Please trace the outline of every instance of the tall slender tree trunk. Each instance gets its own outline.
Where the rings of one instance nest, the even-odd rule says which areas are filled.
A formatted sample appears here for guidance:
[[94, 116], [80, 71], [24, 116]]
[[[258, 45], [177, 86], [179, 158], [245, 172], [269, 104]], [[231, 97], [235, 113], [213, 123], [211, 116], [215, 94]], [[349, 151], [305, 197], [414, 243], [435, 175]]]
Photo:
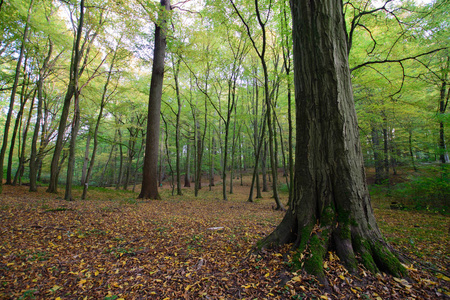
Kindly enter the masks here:
[[297, 125], [296, 142], [300, 146], [296, 148], [296, 159], [293, 201], [282, 221], [274, 231], [260, 243], [261, 247], [291, 243], [297, 248], [299, 260], [298, 266], [315, 275], [324, 283], [326, 282], [323, 259], [329, 250], [335, 250], [341, 261], [352, 273], [357, 271], [357, 253], [363, 263], [370, 271], [377, 272], [381, 270], [399, 276], [406, 274], [406, 270], [392, 253], [389, 246], [384, 240], [375, 220], [365, 180], [364, 168], [352, 91], [350, 71], [348, 64], [347, 43], [342, 0], [313, 0], [309, 1], [293, 0], [291, 4], [293, 20], [294, 69]]
[[380, 146], [380, 141], [379, 132], [373, 125], [371, 135], [372, 141], [372, 145], [374, 158], [375, 174], [375, 183], [378, 184], [382, 184], [384, 180], [384, 170], [383, 165], [382, 158], [380, 154], [381, 151]]
[[[290, 206], [293, 197], [294, 173], [293, 152], [294, 154], [293, 137], [292, 114], [291, 84], [290, 72], [291, 70], [291, 47], [290, 43], [291, 39], [283, 37], [283, 65], [286, 73], [287, 83], [287, 90], [288, 112], [288, 149], [289, 181], [289, 200], [288, 205]], [[288, 22], [287, 11], [286, 7], [283, 7], [283, 18], [282, 22], [283, 28], [288, 29]]]
[[447, 58], [446, 68], [443, 72], [443, 77], [441, 80], [440, 96], [439, 103], [439, 113], [440, 117], [439, 126], [439, 145], [440, 151], [439, 156], [441, 163], [449, 163], [449, 157], [446, 146], [445, 137], [445, 131], [443, 118], [449, 101], [450, 95], [450, 88], [447, 88], [447, 83], [450, 65], [450, 54]]
[[[86, 199], [87, 192], [90, 178], [95, 162], [96, 153], [98, 145], [98, 132], [100, 125], [100, 123], [103, 117], [103, 111], [108, 99], [107, 95], [108, 87], [109, 83], [111, 79], [112, 71], [113, 70], [118, 48], [117, 48], [112, 59], [106, 82], [103, 88], [102, 97], [100, 104], [100, 109], [99, 114], [97, 118], [93, 134], [93, 148], [90, 161], [89, 159], [89, 165], [84, 182], [82, 183], [83, 189], [81, 199]], [[108, 163], [111, 157], [112, 150], [111, 151], [108, 161]], [[89, 146], [86, 150], [88, 151]], [[114, 148], [114, 144], [112, 148]], [[103, 178], [103, 173], [102, 176]]]
[[140, 160], [143, 148], [144, 148], [145, 142], [145, 136], [143, 132], [143, 130], [141, 130], [141, 133], [144, 138], [142, 139], [140, 147], [138, 152], [136, 165], [135, 168], [134, 174], [133, 187], [132, 191], [135, 192], [136, 184], [137, 180], [137, 176], [140, 166]]
[[84, 156], [82, 169], [82, 173], [80, 181], [80, 183], [82, 187], [85, 185], [86, 181], [87, 170], [89, 162], [90, 144], [92, 136], [90, 131], [92, 130], [90, 128], [87, 133], [85, 151]]
[[29, 7], [28, 11], [27, 20], [25, 26], [18, 60], [16, 66], [14, 81], [12, 88], [9, 108], [4, 128], [3, 140], [1, 149], [0, 150], [0, 195], [3, 190], [3, 170], [4, 160], [6, 152], [8, 141], [9, 130], [14, 107], [15, 98], [20, 78], [21, 70], [22, 66], [22, 62], [25, 52], [25, 45], [27, 41], [28, 37], [29, 26], [33, 5], [33, 0], [32, 0]]
[[179, 85], [179, 78], [178, 80], [181, 59], [180, 57], [177, 62], [172, 61], [174, 72], [174, 77], [176, 96], [177, 101], [176, 122], [176, 138], [175, 136], [176, 142], [176, 163], [177, 191], [177, 195], [182, 195], [181, 184], [181, 173], [180, 150], [180, 128], [181, 106], [182, 108], [181, 99]]
[[190, 184], [190, 147], [191, 149], [190, 145], [189, 140], [186, 147], [187, 148], [186, 155], [186, 163], [185, 178], [184, 187], [188, 187], [192, 186]]
[[[122, 182], [123, 172], [123, 147], [122, 134], [120, 129], [119, 127], [117, 133], [118, 131], [119, 147], [119, 166], [116, 183], [115, 190], [119, 190]], [[118, 120], [117, 123], [119, 123]]]
[[387, 128], [387, 124], [385, 124], [385, 128], [383, 128], [383, 155], [384, 153], [383, 159], [384, 157], [383, 164], [383, 172], [384, 176], [383, 181], [386, 181], [389, 186], [390, 177], [389, 158], [389, 141]]
[[411, 160], [411, 161], [414, 171], [416, 171], [418, 170], [415, 163], [413, 151], [412, 142], [412, 129], [409, 129], [409, 135], [408, 140], [409, 152]]
[[58, 187], [58, 177], [59, 173], [58, 168], [60, 156], [63, 149], [64, 134], [68, 117], [72, 98], [76, 90], [76, 81], [79, 75], [79, 64], [81, 59], [80, 48], [81, 39], [84, 23], [84, 0], [80, 0], [80, 12], [79, 21], [76, 34], [74, 38], [74, 46], [72, 51], [72, 55], [70, 67], [70, 77], [68, 86], [64, 100], [62, 112], [60, 118], [56, 143], [51, 163], [50, 180], [47, 192], [52, 193], [57, 193]]
[[[101, 186], [105, 186], [105, 182], [104, 180], [107, 169], [110, 162], [112, 158], [116, 144], [117, 132], [117, 130], [116, 129], [113, 144], [111, 145], [111, 149], [107, 160], [103, 168], [103, 170], [100, 177], [100, 184]], [[91, 161], [92, 163], [92, 159], [91, 157]]]
[[[5, 184], [9, 185], [12, 184], [12, 166], [14, 154], [15, 143], [17, 135], [19, 128], [22, 124], [23, 112], [27, 101], [29, 97], [27, 94], [27, 77], [29, 78], [29, 75], [25, 75], [24, 78], [23, 83], [20, 100], [20, 107], [18, 112], [16, 118], [10, 144], [10, 149], [8, 157], [7, 168], [7, 173], [6, 180]], [[26, 60], [25, 58], [24, 69], [24, 75], [26, 68]], [[29, 79], [28, 81], [29, 84]]]
[[262, 191], [264, 192], [268, 192], [267, 175], [267, 170], [266, 166], [267, 158], [267, 142], [265, 139], [263, 143], [264, 144], [263, 149], [263, 153], [261, 161], [262, 180]]
[[[30, 185], [29, 192], [37, 192], [37, 174], [39, 163], [40, 161], [38, 157], [37, 146], [37, 142], [41, 125], [42, 113], [42, 108], [44, 99], [43, 90], [43, 86], [45, 77], [45, 73], [48, 68], [48, 66], [53, 50], [53, 44], [50, 38], [48, 40], [48, 50], [47, 55], [44, 60], [42, 67], [39, 69], [39, 73], [37, 85], [37, 92], [38, 100], [36, 118], [36, 123], [34, 129], [31, 146], [31, 152], [29, 166], [30, 172], [29, 177], [30, 181]], [[44, 135], [44, 130], [41, 134]]]
[[[212, 187], [215, 186], [214, 177], [214, 164], [216, 151], [215, 150], [215, 138], [213, 135], [212, 138], [210, 133], [210, 139], [211, 143], [210, 148], [210, 180], [209, 181], [210, 191]], [[211, 132], [211, 128], [210, 126], [210, 130]]]
[[26, 145], [29, 127], [31, 122], [33, 112], [34, 108], [34, 103], [36, 95], [36, 89], [31, 99], [32, 100], [31, 102], [25, 127], [23, 131], [22, 138], [22, 142], [21, 149], [19, 157], [19, 165], [12, 184], [14, 185], [18, 184], [21, 185], [22, 183], [22, 179], [24, 172], [26, 159], [25, 156]]
[[164, 73], [164, 63], [166, 46], [167, 16], [170, 10], [170, 0], [160, 0], [161, 10], [158, 22], [155, 26], [155, 40], [153, 65], [149, 99], [147, 125], [147, 131], [143, 173], [142, 187], [139, 198], [150, 199], [159, 199], [161, 198], [158, 192], [158, 160], [159, 142], [160, 120], [161, 102]]
[[72, 190], [73, 181], [75, 166], [76, 143], [79, 129], [81, 116], [80, 114], [79, 101], [78, 85], [78, 81], [76, 78], [75, 90], [76, 88], [74, 103], [75, 108], [74, 109], [74, 119], [72, 125], [71, 136], [69, 150], [68, 166], [67, 171], [65, 190], [65, 195], [64, 199], [68, 201], [73, 201]]

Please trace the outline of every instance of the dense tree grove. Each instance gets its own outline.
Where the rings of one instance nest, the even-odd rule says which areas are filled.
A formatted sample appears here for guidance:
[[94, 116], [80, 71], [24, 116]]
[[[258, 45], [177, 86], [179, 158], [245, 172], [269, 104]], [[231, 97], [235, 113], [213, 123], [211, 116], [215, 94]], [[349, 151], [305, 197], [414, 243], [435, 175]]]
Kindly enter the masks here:
[[[249, 202], [261, 196], [261, 190], [272, 192], [275, 209], [298, 207], [293, 201], [301, 194], [299, 186], [311, 178], [297, 168], [294, 181], [294, 164], [317, 167], [315, 177], [328, 174], [318, 161], [300, 160], [327, 148], [331, 153], [321, 153], [324, 162], [347, 147], [347, 133], [361, 145], [356, 149], [373, 183], [387, 187], [390, 193], [399, 193], [420, 206], [445, 206], [450, 192], [447, 143], [450, 138], [448, 104], [450, 97], [450, 25], [448, 19], [450, 2], [445, 0], [417, 1], [313, 1], [319, 7], [335, 4], [343, 14], [338, 42], [348, 73], [331, 76], [326, 64], [319, 69], [292, 61], [323, 54], [318, 46], [325, 47], [319, 39], [307, 46], [304, 37], [298, 39], [299, 44], [293, 47], [292, 30], [295, 1], [256, 0], [252, 1], [219, 0], [170, 2], [90, 0], [53, 1], [11, 0], [0, 3], [0, 106], [1, 112], [0, 193], [3, 184], [29, 184], [31, 192], [39, 186], [48, 186], [47, 192], [55, 193], [64, 185], [66, 200], [74, 200], [71, 186], [82, 184], [82, 199], [89, 199], [89, 186], [113, 187], [119, 189], [141, 190], [140, 198], [159, 198], [157, 187], [169, 182], [173, 193], [182, 194], [182, 187], [193, 186], [196, 196], [208, 192], [206, 187], [221, 184], [225, 201], [244, 174], [254, 176], [249, 191]], [[318, 120], [334, 118], [331, 106], [320, 100], [313, 104], [294, 99], [294, 70], [297, 78], [311, 76], [301, 89], [296, 81], [295, 90], [297, 98], [310, 84], [318, 91], [332, 95], [344, 91], [355, 100], [344, 105], [356, 108], [356, 115], [340, 120], [344, 134], [341, 139], [331, 133], [339, 126], [333, 121], [320, 130], [312, 125]], [[363, 241], [382, 237], [370, 216], [368, 223], [355, 228], [361, 243], [352, 242], [359, 252], [372, 252], [374, 258], [366, 263], [375, 270], [381, 263], [373, 263], [386, 253], [375, 253], [381, 246]], [[367, 211], [371, 209], [361, 165], [357, 161], [358, 175], [352, 171], [349, 176], [365, 186], [359, 191]], [[411, 180], [394, 190], [392, 179], [401, 171], [412, 175]], [[323, 24], [316, 18], [309, 25], [312, 35], [318, 38]], [[308, 207], [319, 217], [332, 201], [318, 201], [321, 207]], [[350, 236], [337, 245], [339, 251], [348, 252]], [[289, 203], [280, 201], [280, 190], [288, 190]], [[283, 236], [284, 241], [305, 242], [299, 237]], [[346, 222], [338, 230], [346, 233], [351, 225]], [[348, 266], [353, 267], [354, 255], [346, 256]], [[319, 105], [324, 105], [316, 116], [309, 113]], [[351, 86], [342, 88], [341, 82], [351, 80]], [[321, 80], [337, 85], [316, 85]], [[310, 16], [320, 12], [312, 5]], [[323, 136], [311, 143], [311, 135]], [[300, 49], [315, 46], [300, 54]], [[304, 225], [310, 230], [313, 222]]]

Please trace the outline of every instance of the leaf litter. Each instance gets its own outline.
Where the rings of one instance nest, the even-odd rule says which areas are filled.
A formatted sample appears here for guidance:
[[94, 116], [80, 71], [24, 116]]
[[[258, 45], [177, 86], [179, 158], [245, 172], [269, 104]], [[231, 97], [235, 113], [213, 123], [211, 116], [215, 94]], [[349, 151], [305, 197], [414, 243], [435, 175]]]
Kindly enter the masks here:
[[[449, 238], [434, 242], [415, 240], [418, 250], [409, 253], [414, 260], [407, 265], [409, 279], [396, 278], [382, 273], [373, 275], [361, 266], [357, 274], [349, 274], [334, 253], [329, 252], [324, 263], [324, 269], [329, 283], [326, 287], [319, 284], [315, 278], [301, 271], [294, 272], [291, 268], [294, 256], [289, 245], [276, 249], [253, 253], [255, 244], [274, 229], [283, 217], [283, 213], [271, 210], [270, 194], [256, 203], [249, 203], [237, 196], [228, 201], [219, 200], [219, 193], [215, 198], [206, 193], [210, 199], [194, 199], [188, 189], [183, 192], [188, 196], [173, 197], [167, 193], [162, 201], [138, 201], [132, 193], [95, 193], [95, 200], [67, 202], [42, 190], [38, 193], [28, 193], [25, 187], [5, 186], [0, 205], [0, 299], [303, 299], [444, 299], [450, 297], [449, 266]], [[392, 222], [399, 222], [389, 210], [378, 208], [375, 211], [382, 224], [381, 228], [397, 249], [405, 251], [404, 244], [394, 242], [412, 238], [408, 231], [394, 230]], [[418, 218], [412, 213], [411, 220], [425, 228], [435, 220], [429, 216]], [[416, 263], [429, 260], [441, 272], [433, 272]], [[445, 231], [449, 219], [443, 219], [441, 231]], [[402, 219], [409, 220], [408, 212], [403, 212]]]

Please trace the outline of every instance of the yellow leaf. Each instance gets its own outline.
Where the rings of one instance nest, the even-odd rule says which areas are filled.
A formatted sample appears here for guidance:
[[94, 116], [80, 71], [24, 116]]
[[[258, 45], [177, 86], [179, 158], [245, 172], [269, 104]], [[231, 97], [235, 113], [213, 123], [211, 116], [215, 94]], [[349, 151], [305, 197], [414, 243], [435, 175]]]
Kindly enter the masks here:
[[[61, 235], [60, 235], [56, 238], [58, 239], [62, 239]], [[58, 298], [59, 298], [59, 297], [58, 296]]]
[[185, 291], [188, 291], [191, 287], [191, 285], [189, 285], [185, 287]]
[[267, 277], [265, 278], [269, 277], [270, 273], [269, 272], [265, 274], [264, 277]]
[[79, 285], [84, 285], [82, 284], [86, 283], [87, 280], [83, 279], [82, 279], [79, 281]]
[[356, 294], [357, 294], [357, 290], [356, 290], [353, 288], [351, 288], [351, 291]]
[[325, 295], [321, 295], [320, 298], [323, 299], [328, 300], [328, 297]]
[[335, 258], [332, 253], [333, 252], [328, 252], [329, 254], [329, 259], [330, 261], [334, 261], [335, 259]]
[[55, 300], [61, 300], [61, 298], [60, 297], [56, 297]]
[[11, 266], [14, 265], [14, 262], [10, 262], [12, 263], [7, 263], [7, 266]]
[[327, 262], [324, 262], [323, 267], [323, 268], [327, 269], [325, 268], [328, 268]]
[[435, 276], [439, 279], [442, 279], [446, 281], [450, 281], [450, 278], [440, 273]]
[[61, 289], [61, 287], [57, 285], [54, 285], [49, 291], [53, 293], [60, 289]]
[[339, 276], [340, 279], [345, 280], [345, 278], [341, 273]]
[[98, 276], [99, 275], [99, 271], [97, 269], [94, 273], [94, 276]]
[[302, 280], [303, 279], [299, 276], [296, 276], [291, 279], [291, 280], [295, 282], [301, 282]]

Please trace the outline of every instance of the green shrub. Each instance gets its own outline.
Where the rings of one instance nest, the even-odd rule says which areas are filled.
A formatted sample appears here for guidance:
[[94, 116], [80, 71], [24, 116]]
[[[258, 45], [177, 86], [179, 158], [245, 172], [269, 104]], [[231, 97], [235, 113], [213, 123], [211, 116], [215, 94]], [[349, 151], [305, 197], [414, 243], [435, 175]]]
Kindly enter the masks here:
[[392, 190], [392, 195], [397, 199], [402, 199], [402, 202], [411, 205], [416, 209], [435, 210], [443, 212], [448, 212], [450, 208], [450, 181], [449, 166], [446, 165], [440, 166], [428, 166], [419, 172], [410, 176], [408, 181], [394, 186]]

